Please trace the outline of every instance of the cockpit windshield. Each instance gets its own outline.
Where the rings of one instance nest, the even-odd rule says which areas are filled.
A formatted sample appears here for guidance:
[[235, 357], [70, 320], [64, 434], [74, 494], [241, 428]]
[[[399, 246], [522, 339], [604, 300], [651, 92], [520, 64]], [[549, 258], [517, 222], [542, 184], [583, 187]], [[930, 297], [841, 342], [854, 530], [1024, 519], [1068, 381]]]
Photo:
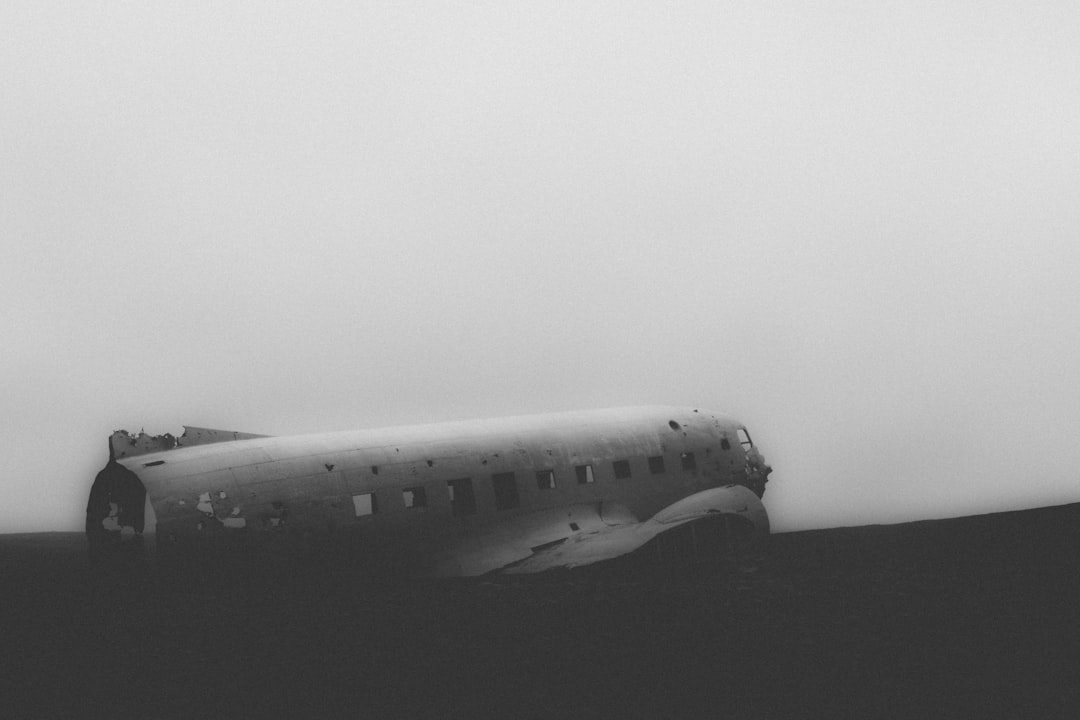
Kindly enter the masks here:
[[738, 435], [740, 443], [744, 450], [748, 450], [752, 448], [753, 444], [748, 432], [745, 428], [738, 428]]

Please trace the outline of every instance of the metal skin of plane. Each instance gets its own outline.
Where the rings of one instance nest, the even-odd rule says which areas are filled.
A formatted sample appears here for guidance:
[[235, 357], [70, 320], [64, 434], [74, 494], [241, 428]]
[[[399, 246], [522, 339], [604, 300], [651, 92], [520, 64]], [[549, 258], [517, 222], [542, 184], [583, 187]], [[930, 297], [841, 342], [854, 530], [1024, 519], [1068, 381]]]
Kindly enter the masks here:
[[277, 550], [315, 542], [405, 574], [446, 576], [539, 571], [587, 564], [632, 552], [660, 534], [691, 523], [719, 520], [757, 535], [768, 535], [768, 517], [761, 499], [770, 469], [740, 422], [715, 412], [679, 407], [640, 407], [585, 411], [307, 435], [275, 437], [188, 427], [181, 437], [114, 432], [110, 439], [110, 461], [95, 479], [88, 502], [86, 528], [92, 556], [129, 540], [140, 541], [149, 519], [155, 521], [157, 554]]

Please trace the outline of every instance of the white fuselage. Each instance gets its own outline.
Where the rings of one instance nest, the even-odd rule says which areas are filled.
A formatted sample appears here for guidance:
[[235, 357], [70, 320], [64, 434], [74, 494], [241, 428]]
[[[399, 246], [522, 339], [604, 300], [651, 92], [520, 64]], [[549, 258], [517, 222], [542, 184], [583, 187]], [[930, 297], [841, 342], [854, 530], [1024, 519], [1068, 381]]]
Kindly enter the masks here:
[[532, 549], [582, 533], [646, 520], [674, 502], [708, 489], [747, 483], [749, 439], [742, 424], [721, 414], [689, 408], [642, 407], [564, 413], [284, 437], [262, 437], [186, 447], [116, 459], [141, 479], [156, 517], [157, 543], [177, 547], [233, 542], [230, 538], [329, 537], [363, 552], [386, 554], [421, 570], [465, 575], [499, 568], [528, 556]]

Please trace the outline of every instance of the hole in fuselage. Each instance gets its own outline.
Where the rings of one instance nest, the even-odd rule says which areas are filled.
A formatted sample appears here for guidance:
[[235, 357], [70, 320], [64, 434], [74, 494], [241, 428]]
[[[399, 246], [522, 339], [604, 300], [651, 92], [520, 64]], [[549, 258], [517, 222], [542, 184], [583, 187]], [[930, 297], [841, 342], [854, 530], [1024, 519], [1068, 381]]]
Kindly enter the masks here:
[[120, 548], [135, 545], [140, 546], [149, 514], [152, 528], [152, 512], [147, 513], [148, 501], [144, 485], [135, 473], [114, 460], [110, 461], [97, 475], [92, 485], [87, 505], [85, 530], [91, 559], [97, 559]]

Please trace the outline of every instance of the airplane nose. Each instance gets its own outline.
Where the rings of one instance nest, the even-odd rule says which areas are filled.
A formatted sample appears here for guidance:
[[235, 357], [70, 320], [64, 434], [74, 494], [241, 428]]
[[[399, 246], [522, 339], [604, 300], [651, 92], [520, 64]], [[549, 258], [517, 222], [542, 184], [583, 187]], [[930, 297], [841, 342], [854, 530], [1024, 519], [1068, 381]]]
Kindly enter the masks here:
[[766, 463], [764, 458], [760, 452], [756, 447], [752, 447], [747, 453], [747, 462], [746, 466], [747, 480], [747, 486], [760, 498], [762, 498], [765, 490], [765, 486], [773, 469]]

